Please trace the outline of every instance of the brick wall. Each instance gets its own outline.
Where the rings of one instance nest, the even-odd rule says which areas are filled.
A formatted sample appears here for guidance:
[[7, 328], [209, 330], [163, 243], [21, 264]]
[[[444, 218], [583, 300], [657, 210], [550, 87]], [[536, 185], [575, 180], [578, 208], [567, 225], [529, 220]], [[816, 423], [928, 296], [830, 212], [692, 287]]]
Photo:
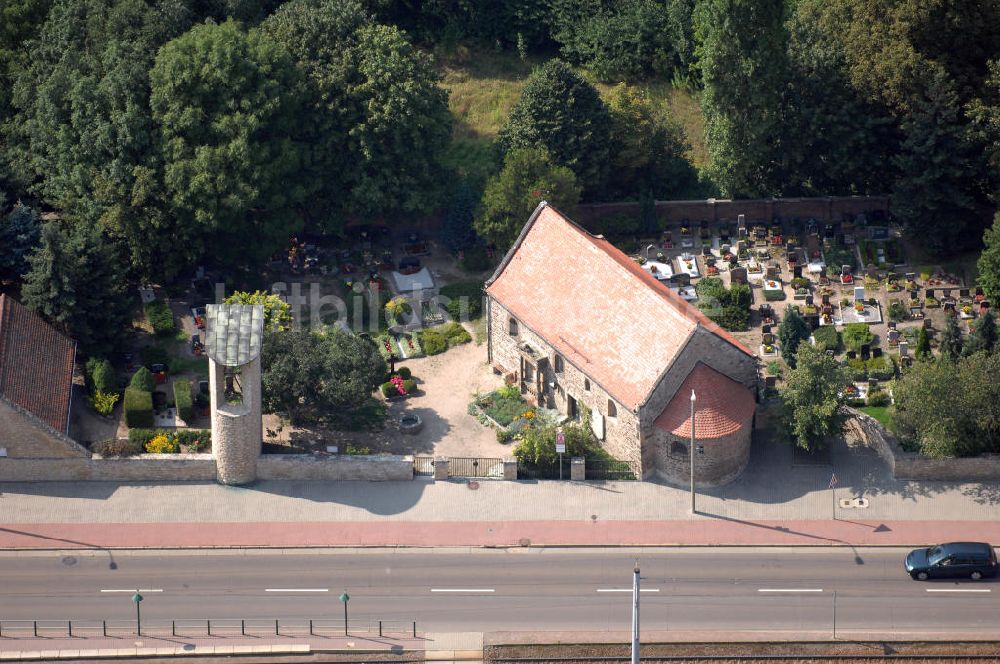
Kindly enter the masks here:
[[[702, 221], [712, 223], [724, 221], [735, 221], [739, 214], [745, 214], [747, 221], [767, 221], [776, 216], [786, 219], [797, 217], [803, 219], [814, 218], [821, 221], [840, 220], [844, 214], [854, 215], [879, 210], [889, 210], [889, 196], [855, 197], [798, 198], [738, 200], [714, 199], [691, 201], [657, 201], [655, 205], [657, 216], [665, 226], [678, 226], [684, 218], [695, 223]], [[640, 215], [640, 206], [638, 202], [578, 205], [575, 219], [584, 227], [604, 217], [621, 214]]]
[[13, 458], [79, 458], [89, 456], [89, 452], [84, 448], [64, 435], [56, 431], [26, 411], [4, 399], [0, 399], [0, 448], [6, 448], [8, 457]]
[[391, 481], [413, 480], [413, 457], [409, 455], [381, 455], [359, 456], [344, 455], [330, 456], [300, 455], [264, 455], [257, 461], [258, 479], [265, 480]]
[[[543, 392], [540, 397], [545, 407], [555, 408], [561, 413], [567, 413], [568, 397], [572, 396], [578, 402], [603, 418], [605, 434], [602, 444], [613, 457], [632, 463], [634, 472], [641, 475], [643, 471], [639, 442], [638, 417], [619, 402], [615, 401], [617, 416], [613, 418], [608, 417], [610, 396], [607, 391], [569, 361], [563, 360], [563, 372], [554, 372], [556, 351], [541, 337], [519, 320], [517, 337], [508, 334], [510, 313], [498, 302], [490, 297], [490, 310], [489, 330], [491, 349], [491, 362], [503, 368], [505, 374], [517, 371], [519, 380], [523, 375], [521, 364], [521, 356], [517, 350], [517, 344], [526, 341], [541, 351], [548, 358], [542, 376]], [[549, 387], [550, 382], [557, 384], [554, 389]], [[527, 393], [525, 397], [536, 397]]]

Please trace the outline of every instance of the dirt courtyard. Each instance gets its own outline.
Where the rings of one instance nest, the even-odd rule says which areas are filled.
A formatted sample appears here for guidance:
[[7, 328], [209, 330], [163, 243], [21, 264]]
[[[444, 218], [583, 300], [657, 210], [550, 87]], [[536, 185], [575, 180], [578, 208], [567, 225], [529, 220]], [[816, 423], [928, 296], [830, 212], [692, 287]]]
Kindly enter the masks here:
[[[376, 432], [353, 432], [314, 428], [285, 427], [278, 433], [278, 417], [269, 414], [264, 417], [264, 444], [290, 440], [295, 447], [324, 451], [327, 445], [337, 445], [343, 453], [348, 445], [368, 448], [374, 453], [410, 454], [422, 456], [477, 457], [503, 457], [512, 455], [512, 445], [497, 443], [494, 430], [480, 423], [466, 411], [474, 393], [491, 391], [503, 383], [486, 363], [486, 346], [467, 343], [451, 349], [440, 355], [413, 359], [397, 363], [397, 367], [409, 367], [419, 386], [419, 392], [412, 396], [390, 402], [384, 429]], [[417, 414], [424, 422], [422, 430], [414, 435], [402, 434], [398, 428], [399, 419], [404, 413]]]

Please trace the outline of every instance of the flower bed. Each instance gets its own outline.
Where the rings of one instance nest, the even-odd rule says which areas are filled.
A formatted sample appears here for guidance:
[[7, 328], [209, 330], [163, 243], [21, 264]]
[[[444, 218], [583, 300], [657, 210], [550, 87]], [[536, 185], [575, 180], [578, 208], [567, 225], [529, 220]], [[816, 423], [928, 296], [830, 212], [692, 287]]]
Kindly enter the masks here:
[[[515, 421], [524, 417], [534, 418], [534, 414], [516, 386], [508, 385], [476, 398], [471, 405], [496, 425], [503, 428], [507, 428]], [[527, 416], [530, 411], [531, 415]]]

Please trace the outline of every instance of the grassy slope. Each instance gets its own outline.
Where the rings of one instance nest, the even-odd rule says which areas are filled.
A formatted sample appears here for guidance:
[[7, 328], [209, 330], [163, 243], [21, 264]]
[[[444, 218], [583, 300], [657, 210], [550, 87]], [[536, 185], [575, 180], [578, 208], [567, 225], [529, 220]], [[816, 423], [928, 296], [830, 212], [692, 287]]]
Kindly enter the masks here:
[[[449, 156], [451, 164], [473, 177], [487, 177], [494, 169], [491, 143], [519, 97], [526, 80], [533, 67], [542, 63], [544, 58], [532, 57], [522, 61], [515, 53], [478, 50], [458, 47], [451, 52], [436, 54], [442, 78], [441, 84], [449, 93], [449, 103], [455, 123], [453, 144]], [[691, 159], [699, 168], [708, 160], [703, 138], [703, 119], [698, 102], [689, 92], [675, 89], [667, 82], [654, 81], [640, 84], [655, 102], [666, 106], [671, 116], [684, 127], [691, 145]], [[606, 94], [613, 86], [594, 83], [601, 93]]]

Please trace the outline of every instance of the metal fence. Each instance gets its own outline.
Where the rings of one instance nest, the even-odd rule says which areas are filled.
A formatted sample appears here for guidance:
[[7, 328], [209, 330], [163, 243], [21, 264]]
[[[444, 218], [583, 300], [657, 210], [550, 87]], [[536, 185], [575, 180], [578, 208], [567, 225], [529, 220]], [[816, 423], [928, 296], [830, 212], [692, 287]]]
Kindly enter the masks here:
[[585, 479], [590, 480], [637, 480], [636, 476], [629, 462], [616, 460], [595, 460], [587, 459], [585, 467]]
[[434, 458], [427, 456], [414, 456], [414, 473], [417, 475], [433, 475], [434, 471]]
[[503, 479], [503, 459], [499, 458], [471, 458], [451, 457], [449, 460], [449, 477], [458, 477], [493, 478], [499, 479]]
[[135, 635], [152, 636], [210, 637], [241, 636], [289, 636], [388, 635], [417, 635], [417, 622], [375, 620], [371, 619], [350, 619], [346, 626], [344, 619], [278, 619], [256, 618], [252, 619], [207, 619], [143, 620], [139, 624], [134, 620], [0, 620], [0, 638], [56, 638], [79, 637], [83, 638], [116, 637]]

